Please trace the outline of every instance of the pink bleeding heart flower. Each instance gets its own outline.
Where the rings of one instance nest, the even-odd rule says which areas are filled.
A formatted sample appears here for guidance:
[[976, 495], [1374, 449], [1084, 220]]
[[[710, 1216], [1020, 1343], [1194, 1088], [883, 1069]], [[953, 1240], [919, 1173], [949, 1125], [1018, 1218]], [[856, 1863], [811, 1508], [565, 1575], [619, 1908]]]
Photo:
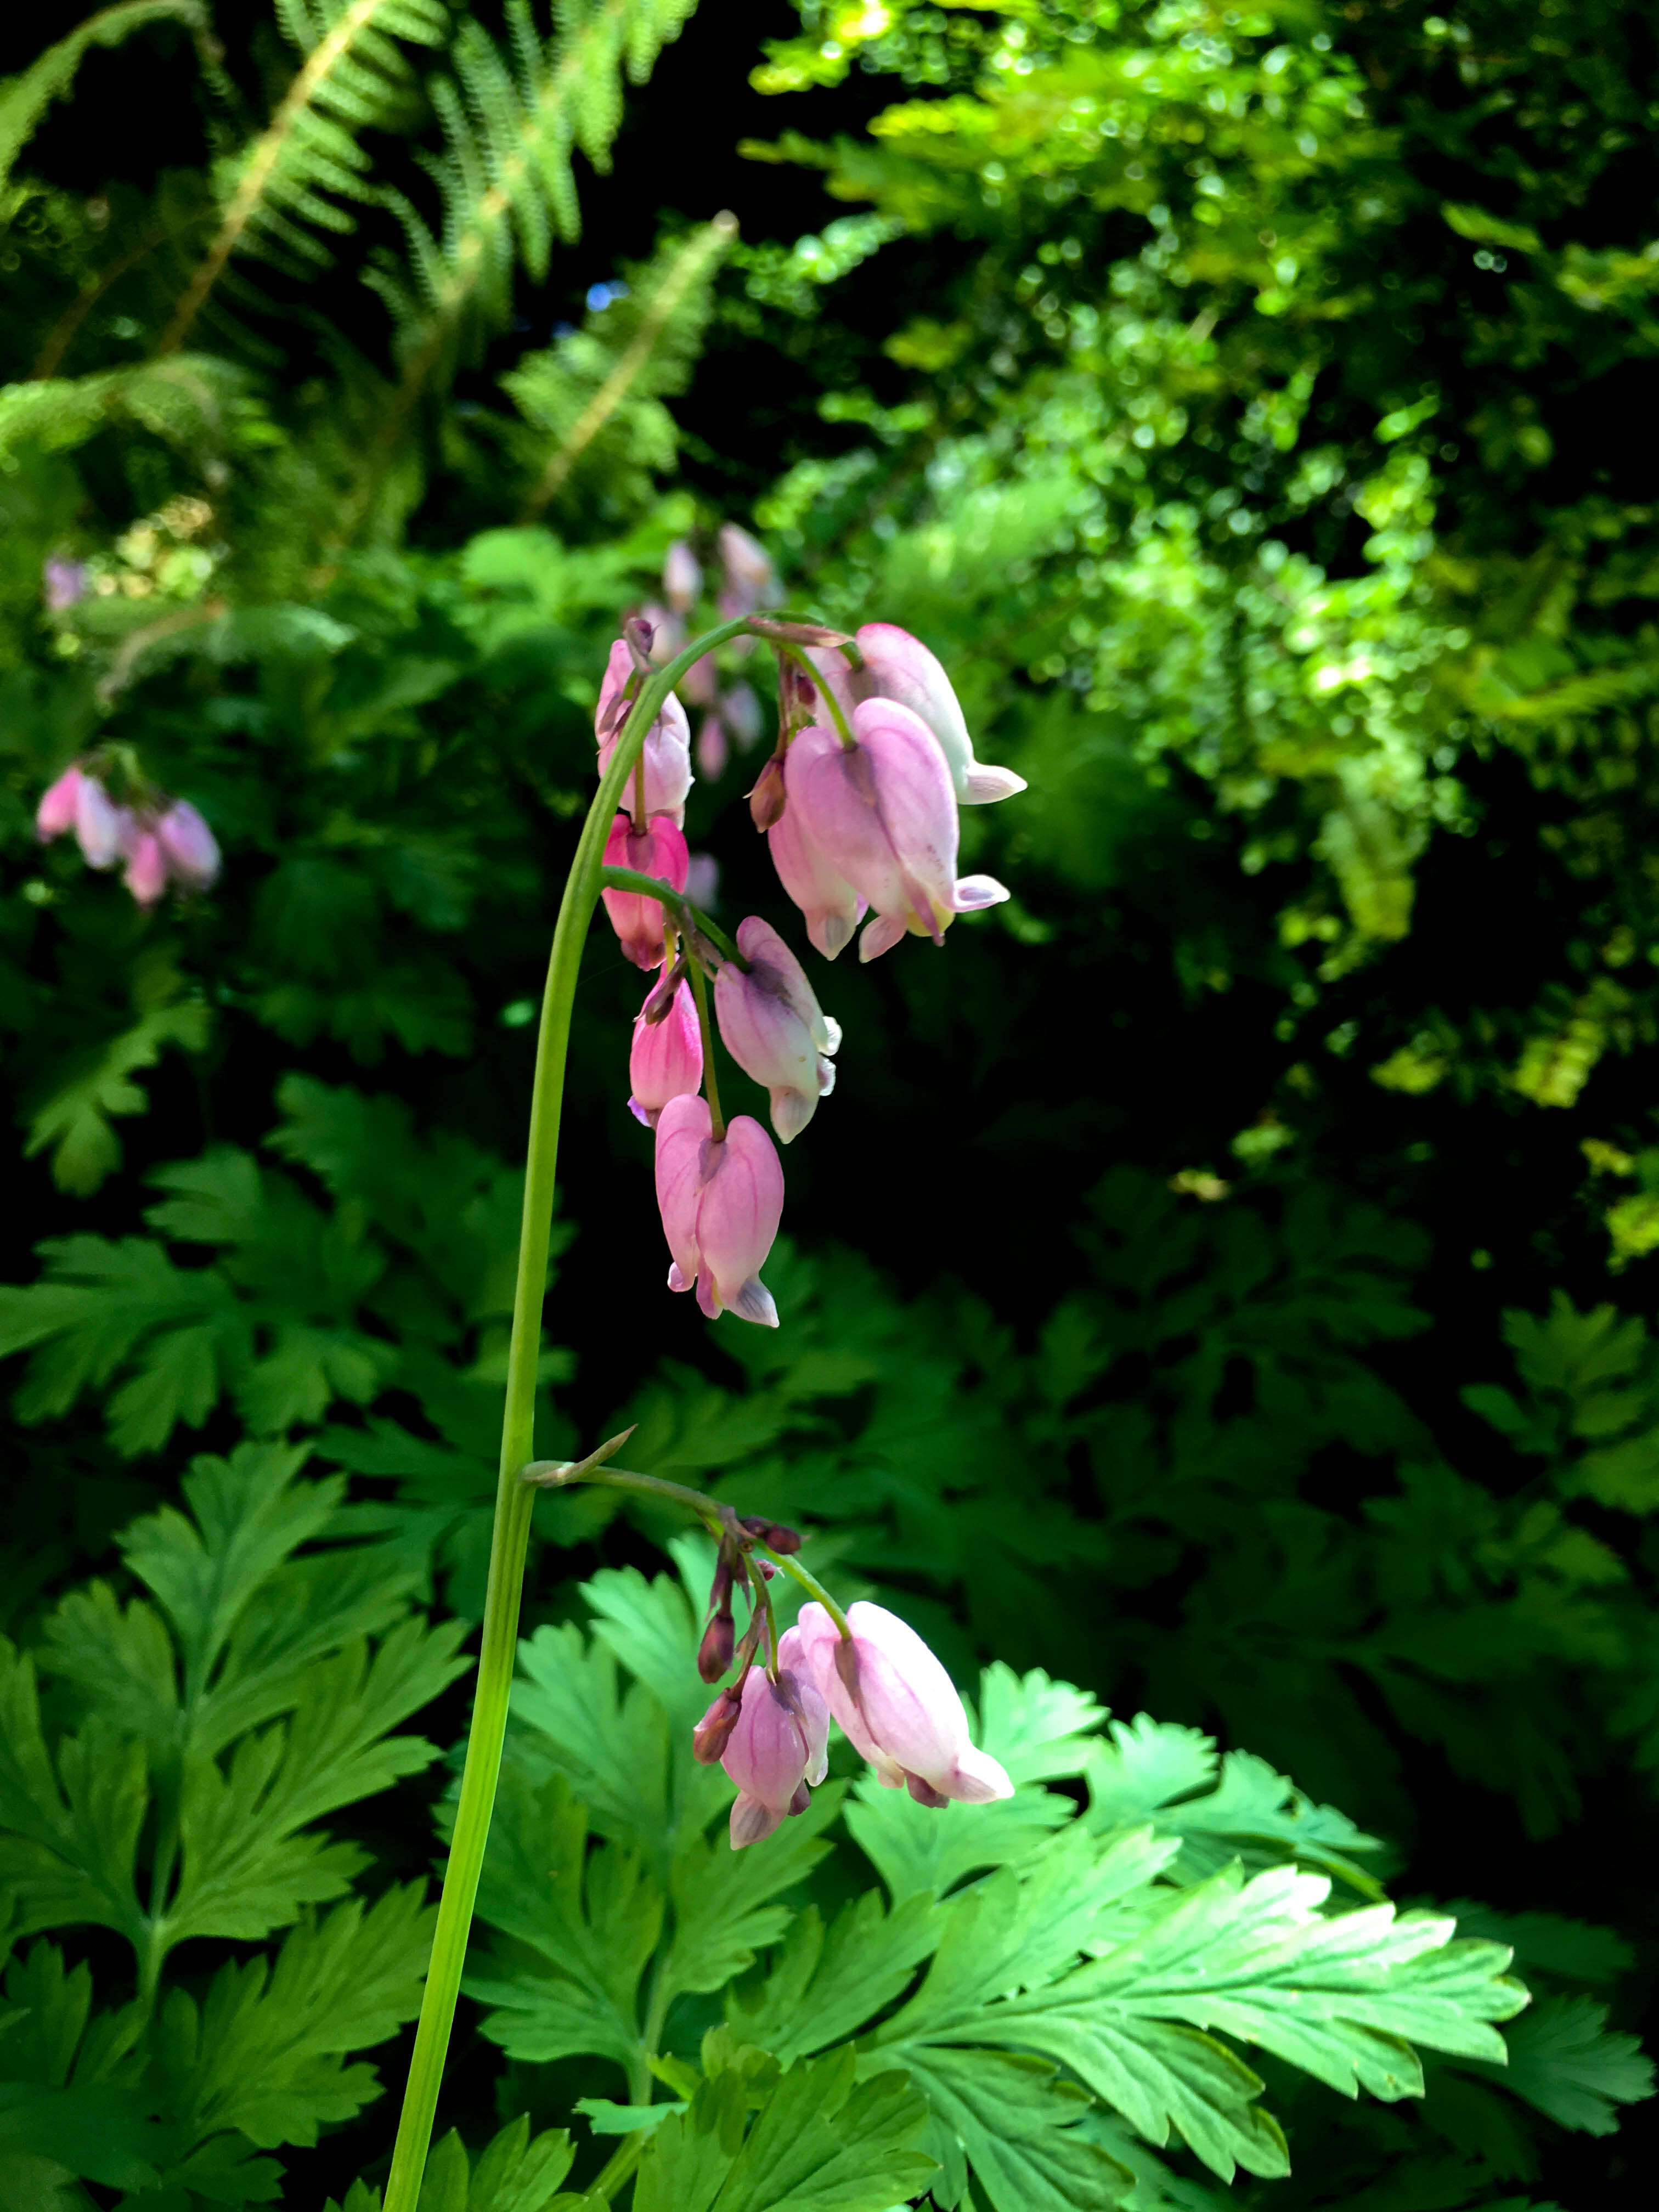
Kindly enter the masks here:
[[205, 890], [216, 880], [222, 862], [219, 848], [208, 824], [198, 809], [187, 800], [177, 799], [170, 803], [155, 823], [155, 833], [172, 877], [191, 889]]
[[43, 842], [49, 842], [76, 826], [79, 797], [84, 777], [79, 766], [72, 763], [47, 787], [38, 803], [35, 818], [36, 836]]
[[909, 1626], [878, 1604], [858, 1601], [847, 1610], [852, 1640], [843, 1639], [824, 1607], [814, 1600], [801, 1608], [789, 1662], [818, 1690], [841, 1728], [885, 1787], [906, 1786], [918, 1802], [935, 1808], [951, 1800], [975, 1804], [1012, 1796], [1014, 1786], [999, 1761], [971, 1745], [963, 1703], [942, 1663]]
[[725, 769], [729, 756], [727, 737], [722, 719], [717, 712], [709, 712], [702, 717], [696, 743], [696, 757], [697, 768], [702, 775], [711, 781], [718, 780]]
[[635, 1023], [629, 1062], [630, 1110], [643, 1125], [654, 1130], [663, 1109], [676, 1097], [697, 1093], [702, 1085], [703, 1065], [701, 1030], [689, 988], [684, 980], [674, 985], [665, 1014], [657, 1021], [647, 1018], [664, 985], [660, 984], [650, 994]]
[[[675, 892], [684, 890], [690, 855], [683, 833], [667, 815], [653, 817], [643, 832], [635, 834], [630, 816], [620, 812], [615, 818], [604, 853], [605, 866], [630, 869], [667, 883]], [[662, 963], [665, 923], [661, 902], [640, 894], [605, 889], [602, 894], [606, 912], [626, 954], [639, 968], [649, 969]]]
[[86, 863], [96, 870], [106, 869], [125, 853], [135, 820], [128, 808], [116, 806], [95, 776], [83, 774], [76, 797], [75, 830]]
[[695, 604], [702, 589], [702, 575], [701, 566], [685, 541], [677, 541], [671, 545], [665, 558], [662, 578], [664, 593], [672, 610], [683, 617]]
[[726, 619], [755, 612], [776, 602], [779, 594], [777, 574], [769, 556], [757, 539], [737, 526], [727, 523], [720, 528], [717, 542], [726, 583], [719, 599], [720, 611]]
[[738, 682], [719, 702], [721, 720], [740, 752], [750, 751], [761, 737], [764, 725], [760, 702], [752, 687], [745, 682]]
[[810, 1802], [809, 1787], [821, 1784], [827, 1771], [828, 1708], [819, 1691], [798, 1674], [787, 1657], [790, 1634], [780, 1640], [780, 1674], [775, 1685], [759, 1667], [751, 1668], [743, 1684], [740, 1706], [732, 1723], [729, 1692], [716, 1700], [695, 1734], [699, 1750], [714, 1752], [739, 1793], [731, 1810], [730, 1834], [732, 1849], [743, 1848], [771, 1835], [789, 1814], [805, 1813]]
[[669, 1101], [660, 1113], [656, 1129], [655, 1180], [659, 1206], [672, 1260], [667, 1285], [677, 1292], [696, 1288], [700, 1308], [711, 1321], [726, 1307], [748, 1321], [774, 1328], [778, 1322], [775, 1304], [758, 1275], [777, 1233], [783, 1202], [783, 1173], [770, 1138], [750, 1116], [737, 1116], [728, 1123], [723, 1140], [713, 1139], [710, 1108], [702, 1097], [683, 1094]]
[[714, 910], [718, 896], [720, 872], [719, 861], [714, 854], [707, 853], [690, 854], [684, 893], [693, 905], [706, 912]]
[[906, 706], [927, 725], [944, 752], [959, 804], [990, 804], [1027, 788], [1026, 781], [1007, 769], [977, 763], [961, 705], [940, 661], [921, 641], [895, 624], [878, 623], [861, 626], [854, 638], [863, 659], [862, 668], [853, 669], [841, 652], [830, 647], [808, 651], [822, 680], [834, 693], [850, 721], [855, 706], [884, 697]]
[[942, 752], [920, 716], [898, 702], [880, 698], [855, 706], [851, 721], [854, 744], [845, 748], [832, 733], [816, 727], [801, 733], [791, 745], [786, 772], [789, 802], [781, 829], [796, 816], [802, 837], [876, 912], [860, 940], [860, 958], [866, 963], [894, 945], [907, 932], [931, 936], [937, 945], [956, 914], [994, 904], [1010, 896], [1005, 887], [988, 876], [957, 877], [957, 817], [954, 791]]
[[[647, 817], [668, 816], [678, 827], [683, 823], [685, 800], [693, 780], [690, 756], [690, 728], [684, 708], [672, 692], [646, 736], [642, 750]], [[611, 763], [631, 706], [624, 690], [635, 671], [628, 642], [619, 639], [612, 646], [595, 714], [599, 772], [602, 776]], [[623, 799], [631, 803], [634, 782], [631, 777]]]
[[834, 959], [850, 940], [868, 904], [814, 836], [803, 806], [797, 802], [805, 769], [823, 745], [840, 750], [835, 733], [814, 726], [800, 732], [792, 742], [782, 761], [780, 794], [769, 761], [750, 799], [757, 826], [766, 818], [769, 848], [782, 888], [805, 917], [810, 940], [826, 958]]
[[781, 936], [763, 918], [746, 918], [737, 931], [738, 949], [750, 963], [748, 973], [730, 959], [720, 966], [714, 989], [715, 1010], [723, 1041], [737, 1065], [770, 1091], [772, 1126], [781, 1141], [788, 1143], [811, 1121], [819, 1098], [832, 1091], [836, 1072], [830, 1058], [842, 1041], [839, 1025], [823, 1015], [799, 962]]
[[123, 872], [123, 884], [138, 905], [147, 908], [157, 903], [166, 889], [169, 874], [167, 856], [154, 823], [145, 818], [129, 816], [122, 847], [126, 864]]

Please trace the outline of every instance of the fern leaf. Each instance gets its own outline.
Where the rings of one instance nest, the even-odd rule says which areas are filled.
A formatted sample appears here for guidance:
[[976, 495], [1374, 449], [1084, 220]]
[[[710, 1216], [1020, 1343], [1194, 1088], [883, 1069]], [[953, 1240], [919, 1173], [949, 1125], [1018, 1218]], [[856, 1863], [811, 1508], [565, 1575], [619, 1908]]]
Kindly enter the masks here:
[[5, 184], [16, 157], [51, 102], [67, 94], [82, 58], [91, 45], [115, 46], [133, 32], [156, 20], [171, 19], [185, 22], [200, 39], [208, 36], [210, 19], [201, 0], [118, 0], [118, 3], [100, 10], [40, 55], [25, 72], [0, 82], [0, 187]]
[[[629, 298], [590, 318], [589, 330], [543, 354], [526, 356], [501, 383], [530, 423], [556, 441], [520, 518], [526, 522], [543, 514], [584, 461], [601, 458], [641, 476], [641, 465], [665, 468], [672, 465], [677, 441], [673, 422], [659, 404], [662, 395], [683, 390], [709, 307], [709, 283], [720, 258], [737, 234], [736, 219], [724, 212], [683, 241], [663, 249], [635, 284]], [[612, 325], [621, 343], [606, 346]]]
[[158, 349], [164, 356], [178, 350], [235, 252], [260, 250], [314, 264], [327, 262], [329, 251], [311, 229], [349, 230], [353, 218], [329, 196], [364, 198], [369, 160], [356, 140], [362, 130], [391, 126], [413, 86], [412, 74], [398, 40], [435, 47], [449, 36], [449, 18], [441, 0], [284, 0], [279, 11], [285, 31], [305, 58], [264, 132], [247, 149], [239, 165], [219, 228], [176, 307]]
[[507, 319], [515, 258], [538, 279], [545, 274], [553, 235], [574, 240], [580, 224], [570, 158], [577, 148], [602, 171], [622, 117], [622, 76], [642, 83], [663, 46], [677, 37], [696, 0], [586, 0], [560, 9], [561, 29], [544, 46], [530, 19], [527, 0], [509, 0], [510, 61], [477, 25], [468, 25], [453, 49], [458, 87], [434, 91], [447, 136], [445, 155], [430, 165], [443, 199], [441, 235], [435, 236], [406, 201], [387, 198], [404, 222], [412, 266], [409, 272], [382, 264], [368, 276], [392, 313], [405, 366], [401, 416], [440, 363], [460, 352], [479, 328]]

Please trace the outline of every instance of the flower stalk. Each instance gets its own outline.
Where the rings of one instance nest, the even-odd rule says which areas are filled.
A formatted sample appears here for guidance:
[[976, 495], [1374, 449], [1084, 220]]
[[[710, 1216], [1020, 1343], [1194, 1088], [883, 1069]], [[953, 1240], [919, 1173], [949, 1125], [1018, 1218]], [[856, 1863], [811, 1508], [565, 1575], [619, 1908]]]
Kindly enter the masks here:
[[727, 621], [687, 647], [644, 683], [583, 823], [556, 924], [538, 1030], [500, 1464], [474, 1705], [453, 1833], [439, 1905], [437, 1924], [387, 2185], [384, 2212], [416, 2212], [436, 2110], [497, 1785], [515, 1657], [522, 1586], [535, 1492], [519, 1474], [533, 1453], [533, 1419], [563, 1091], [573, 1009], [584, 943], [601, 891], [605, 842], [647, 735], [673, 686], [702, 656], [749, 629], [746, 616]]

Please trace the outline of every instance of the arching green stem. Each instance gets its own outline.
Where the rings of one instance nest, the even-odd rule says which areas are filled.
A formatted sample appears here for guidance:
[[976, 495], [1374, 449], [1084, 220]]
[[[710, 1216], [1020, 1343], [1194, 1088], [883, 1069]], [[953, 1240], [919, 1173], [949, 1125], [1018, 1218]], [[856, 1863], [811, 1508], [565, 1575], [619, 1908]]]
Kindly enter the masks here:
[[631, 711], [584, 823], [562, 896], [553, 941], [538, 1030], [497, 1494], [471, 1726], [431, 1958], [387, 2186], [385, 2212], [416, 2212], [451, 2033], [497, 1783], [514, 1662], [521, 1589], [535, 1490], [519, 1478], [533, 1449], [533, 1418], [564, 1078], [574, 1001], [586, 932], [601, 890], [605, 846], [647, 734], [673, 685], [703, 655], [749, 629], [747, 619], [737, 617], [696, 641], [647, 680]]

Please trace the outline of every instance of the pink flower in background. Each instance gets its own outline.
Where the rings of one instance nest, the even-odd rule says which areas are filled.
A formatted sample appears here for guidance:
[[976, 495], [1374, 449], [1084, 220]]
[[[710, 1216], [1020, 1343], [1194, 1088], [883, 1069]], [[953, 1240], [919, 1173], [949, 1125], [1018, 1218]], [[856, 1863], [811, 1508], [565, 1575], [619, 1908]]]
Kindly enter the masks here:
[[189, 889], [205, 890], [216, 880], [222, 862], [220, 849], [204, 817], [191, 803], [180, 799], [173, 801], [161, 814], [155, 825], [155, 833], [172, 877]]
[[761, 918], [750, 916], [739, 926], [736, 940], [740, 952], [751, 964], [748, 974], [729, 959], [720, 966], [714, 989], [715, 1011], [722, 1038], [736, 1064], [770, 1091], [772, 1126], [781, 1141], [789, 1143], [811, 1121], [818, 1099], [832, 1090], [836, 1072], [830, 1059], [842, 1040], [839, 1026], [823, 1015], [798, 959], [777, 932]]
[[773, 860], [782, 887], [805, 919], [810, 940], [826, 958], [834, 959], [849, 941], [867, 903], [815, 837], [798, 797], [806, 766], [823, 746], [841, 750], [833, 732], [813, 727], [800, 732], [792, 743], [781, 765], [781, 811], [772, 812], [780, 797], [769, 774], [773, 765], [769, 761], [751, 797], [751, 809], [759, 825], [763, 791], [771, 818], [767, 832]]
[[88, 865], [102, 871], [124, 860], [124, 884], [142, 907], [154, 906], [171, 880], [189, 890], [204, 890], [216, 879], [221, 866], [220, 850], [204, 818], [194, 805], [183, 799], [168, 800], [158, 811], [152, 805], [137, 808], [116, 805], [98, 777], [76, 763], [65, 770], [44, 793], [36, 809], [36, 831], [44, 842], [73, 830]]
[[724, 575], [724, 586], [719, 596], [719, 609], [723, 619], [751, 614], [776, 603], [780, 592], [776, 570], [764, 548], [751, 535], [729, 522], [720, 528], [717, 543]]
[[655, 1190], [672, 1260], [667, 1284], [676, 1292], [696, 1288], [701, 1310], [712, 1320], [726, 1307], [746, 1321], [777, 1327], [776, 1304], [758, 1275], [777, 1233], [783, 1202], [783, 1173], [772, 1142], [757, 1121], [741, 1115], [728, 1123], [724, 1140], [714, 1140], [709, 1106], [702, 1098], [682, 1094], [664, 1106], [656, 1126]]
[[1006, 888], [987, 876], [957, 878], [957, 819], [955, 795], [942, 751], [920, 716], [896, 702], [879, 698], [856, 706], [851, 720], [855, 744], [847, 750], [831, 732], [814, 726], [792, 743], [786, 769], [789, 803], [780, 831], [796, 818], [803, 842], [876, 911], [860, 941], [860, 960], [867, 962], [896, 944], [907, 932], [931, 936], [938, 944], [955, 915], [1006, 900]]
[[123, 883], [137, 904], [147, 908], [156, 903], [165, 891], [168, 878], [168, 859], [155, 828], [134, 817], [129, 817], [123, 848], [126, 863], [123, 874]]
[[739, 1791], [731, 1813], [730, 1833], [732, 1848], [742, 1848], [771, 1835], [787, 1815], [806, 1811], [810, 1788], [822, 1782], [827, 1771], [828, 1709], [819, 1690], [796, 1673], [787, 1656], [793, 1631], [780, 1640], [780, 1680], [775, 1685], [759, 1666], [751, 1668], [744, 1680], [736, 1723], [729, 1727], [731, 1700], [724, 1695], [710, 1709], [696, 1732], [710, 1749], [724, 1735], [720, 1762]]
[[[645, 810], [647, 816], [666, 815], [677, 826], [683, 823], [684, 803], [693, 780], [690, 756], [690, 729], [684, 708], [672, 692], [644, 739]], [[603, 776], [614, 755], [630, 708], [624, 690], [635, 670], [628, 643], [619, 639], [612, 647], [596, 711], [599, 773]], [[632, 803], [632, 778], [623, 796], [624, 805]]]
[[677, 1096], [695, 1094], [701, 1089], [703, 1064], [700, 1028], [689, 987], [683, 980], [674, 986], [665, 1015], [660, 1020], [649, 1020], [660, 985], [650, 994], [635, 1023], [629, 1062], [630, 1109], [637, 1120], [654, 1131], [663, 1109]]
[[83, 775], [78, 765], [71, 764], [43, 793], [37, 805], [35, 825], [37, 837], [43, 842], [49, 842], [76, 826]]
[[977, 1803], [1011, 1796], [1013, 1785], [1001, 1764], [972, 1745], [961, 1699], [940, 1662], [913, 1629], [887, 1609], [858, 1601], [847, 1610], [853, 1640], [844, 1641], [823, 1606], [813, 1601], [802, 1607], [797, 1627], [781, 1640], [780, 1656], [794, 1638], [788, 1662], [817, 1689], [836, 1722], [886, 1788], [905, 1785], [918, 1802], [936, 1808], [951, 1800]]
[[740, 752], [750, 751], [763, 732], [764, 722], [760, 701], [750, 684], [738, 681], [720, 698], [719, 710], [722, 722]]
[[123, 855], [133, 818], [129, 810], [114, 805], [96, 777], [83, 774], [76, 792], [75, 826], [77, 841], [87, 863], [97, 871], [109, 868]]
[[46, 561], [43, 570], [43, 589], [46, 606], [52, 612], [63, 612], [76, 605], [85, 596], [87, 586], [87, 570], [84, 563], [54, 557]]
[[714, 911], [718, 899], [720, 872], [720, 864], [714, 854], [699, 852], [690, 854], [684, 893], [692, 904], [707, 912]]
[[694, 605], [702, 590], [703, 572], [687, 543], [677, 541], [670, 546], [665, 558], [662, 577], [664, 592], [671, 609], [682, 617]]
[[726, 729], [719, 712], [709, 712], [702, 717], [696, 743], [696, 766], [701, 775], [711, 781], [717, 780], [723, 772], [730, 755]]
[[944, 753], [958, 803], [987, 805], [1026, 789], [1026, 781], [1007, 769], [978, 763], [960, 703], [940, 661], [921, 641], [894, 624], [878, 623], [861, 626], [855, 637], [865, 665], [854, 671], [840, 652], [832, 648], [809, 649], [809, 655], [826, 686], [835, 693], [850, 722], [854, 707], [869, 700], [889, 699], [908, 708], [930, 730]]
[[[603, 855], [606, 866], [628, 868], [667, 883], [677, 892], [685, 886], [689, 857], [684, 834], [667, 814], [653, 817], [642, 833], [635, 834], [630, 816], [617, 814]], [[653, 969], [662, 962], [665, 922], [661, 902], [643, 895], [606, 889], [602, 895], [607, 914], [628, 957], [642, 969]]]

